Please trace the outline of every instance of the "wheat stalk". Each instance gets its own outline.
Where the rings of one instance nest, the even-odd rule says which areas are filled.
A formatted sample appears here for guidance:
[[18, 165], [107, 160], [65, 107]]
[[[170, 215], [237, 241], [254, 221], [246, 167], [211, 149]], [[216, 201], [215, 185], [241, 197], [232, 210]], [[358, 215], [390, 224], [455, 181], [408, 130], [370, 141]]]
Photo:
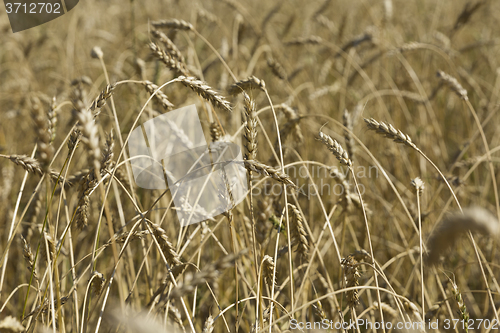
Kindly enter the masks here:
[[[44, 255], [47, 253], [49, 254], [50, 258], [50, 261], [54, 260], [56, 253], [56, 244], [54, 238], [49, 234], [45, 232], [44, 233], [44, 237], [46, 241], [47, 249], [46, 247], [46, 252], [42, 252], [45, 254]], [[48, 262], [48, 260], [49, 258], [46, 258]]]
[[420, 197], [422, 196], [424, 188], [424, 183], [418, 176], [411, 181], [411, 183], [415, 188], [417, 196], [417, 207], [419, 235], [419, 247], [420, 257], [421, 291], [422, 307], [423, 321], [425, 322], [425, 297], [424, 274], [424, 260], [423, 255], [422, 222], [420, 203]]

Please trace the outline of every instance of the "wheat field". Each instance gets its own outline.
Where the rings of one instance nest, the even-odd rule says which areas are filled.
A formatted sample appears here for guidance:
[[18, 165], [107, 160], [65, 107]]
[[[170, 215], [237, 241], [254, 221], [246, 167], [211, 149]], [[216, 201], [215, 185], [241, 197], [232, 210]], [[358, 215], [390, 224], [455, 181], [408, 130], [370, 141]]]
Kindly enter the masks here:
[[[496, 332], [500, 327], [499, 181], [500, 177], [500, 2], [492, 0], [454, 1], [358, 0], [276, 1], [86, 0], [63, 16], [35, 28], [12, 34], [7, 14], [0, 10], [0, 332], [475, 332]], [[207, 143], [235, 143], [241, 150], [248, 187], [240, 203], [228, 206], [222, 214], [207, 218], [202, 206], [176, 207], [172, 190], [140, 188], [134, 177], [128, 145], [132, 131], [145, 122], [194, 103]], [[184, 227], [177, 216], [184, 209], [203, 220]], [[192, 144], [181, 128], [176, 130], [182, 144]], [[224, 177], [228, 195], [233, 201], [232, 191]]]

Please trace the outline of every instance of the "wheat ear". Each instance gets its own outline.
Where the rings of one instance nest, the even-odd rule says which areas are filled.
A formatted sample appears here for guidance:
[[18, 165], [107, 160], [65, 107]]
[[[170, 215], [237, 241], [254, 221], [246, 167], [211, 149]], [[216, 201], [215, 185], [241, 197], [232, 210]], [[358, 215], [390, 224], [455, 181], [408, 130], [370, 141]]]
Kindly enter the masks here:
[[22, 168], [31, 173], [35, 173], [39, 175], [43, 175], [43, 172], [40, 164], [37, 160], [26, 155], [10, 155], [8, 156], [4, 155], [0, 155], [7, 158], [17, 165], [21, 166]]
[[324, 143], [327, 147], [334, 155], [340, 162], [340, 163], [349, 166], [347, 167], [352, 167], [352, 163], [346, 150], [344, 150], [340, 144], [334, 139], [333, 139], [328, 135], [320, 131], [319, 134], [319, 140]]
[[268, 66], [271, 70], [273, 74], [281, 80], [287, 80], [287, 74], [283, 66], [278, 62], [272, 58], [268, 58], [267, 60], [267, 64]]
[[384, 312], [388, 314], [393, 318], [397, 318], [398, 316], [398, 312], [389, 305], [385, 303], [380, 303], [380, 307], [378, 302], [374, 302], [373, 305], [373, 307], [377, 309], [381, 308]]
[[185, 60], [183, 56], [180, 51], [170, 38], [162, 32], [157, 30], [154, 30], [150, 33], [156, 38], [165, 46], [167, 53], [177, 60], [182, 63], [185, 63]]
[[105, 144], [102, 155], [101, 168], [101, 174], [102, 174], [104, 170], [108, 170], [110, 169], [113, 162], [114, 152], [114, 134], [113, 129], [112, 129], [106, 139]]
[[168, 308], [168, 312], [170, 316], [174, 321], [182, 330], [184, 332], [186, 332], [185, 329], [182, 319], [181, 314], [179, 310], [175, 305], [173, 302], [169, 302]]
[[54, 140], [56, 135], [57, 119], [57, 111], [56, 113], [57, 103], [55, 95], [52, 99], [49, 110], [47, 113], [48, 122], [49, 124], [48, 129], [47, 129], [50, 135], [50, 142], [52, 143]]
[[[342, 259], [341, 264], [343, 268], [344, 272], [345, 283], [347, 288], [352, 287], [357, 287], [359, 284], [359, 280], [360, 274], [357, 267], [357, 262], [352, 256], [348, 256]], [[347, 301], [348, 305], [352, 310], [359, 302], [359, 295], [357, 290], [355, 289], [347, 291]]]
[[193, 25], [183, 20], [173, 19], [167, 19], [163, 20], [154, 21], [151, 23], [154, 27], [159, 28], [165, 28], [181, 30], [185, 30], [189, 31], [190, 30], [194, 30]]
[[35, 263], [34, 255], [32, 251], [32, 249], [30, 245], [22, 235], [20, 235], [21, 239], [23, 243], [23, 255], [28, 265], [27, 267], [30, 272], [33, 271], [33, 277], [34, 277], [37, 282], [38, 278], [36, 268], [34, 267]]
[[[455, 193], [446, 178], [438, 167], [412, 142], [409, 136], [404, 134], [400, 131], [395, 129], [391, 124], [388, 130], [388, 125], [383, 122], [379, 123], [373, 119], [364, 119], [370, 129], [376, 130], [380, 133], [394, 139], [394, 141], [403, 143], [411, 147], [421, 154], [420, 155], [426, 159], [439, 174], [445, 182], [461, 212], [462, 208]], [[483, 280], [487, 286], [488, 283], [485, 274], [481, 258], [477, 250], [477, 246], [470, 230], [468, 230], [468, 235], [474, 249], [475, 255], [482, 273]], [[495, 304], [490, 290], [488, 290], [488, 296], [493, 307]], [[434, 264], [438, 257], [434, 256], [430, 256], [429, 262]], [[495, 312], [495, 316], [498, 320], [498, 316]], [[442, 245], [449, 243], [445, 241]], [[472, 115], [476, 115], [474, 111]], [[382, 123], [386, 126], [381, 126]], [[487, 144], [484, 145], [487, 149]], [[466, 100], [469, 105], [471, 104]]]
[[[50, 302], [46, 299], [43, 304], [36, 307], [33, 311], [26, 315], [23, 319], [23, 321], [27, 318], [35, 314], [40, 313], [46, 314], [50, 307]], [[69, 297], [70, 296], [64, 296], [59, 299], [61, 306], [65, 304], [68, 301]], [[57, 300], [54, 300], [54, 303], [57, 303]]]
[[303, 220], [302, 216], [298, 208], [294, 205], [289, 203], [289, 207], [291, 208], [292, 218], [292, 224], [291, 235], [294, 242], [298, 244], [297, 248], [297, 252], [300, 254], [303, 259], [307, 260], [308, 257], [309, 245], [306, 231], [304, 227]]
[[353, 160], [355, 147], [354, 140], [351, 133], [353, 130], [353, 124], [352, 115], [346, 108], [343, 113], [343, 124], [347, 129], [348, 130], [344, 130], [344, 140], [346, 147], [346, 149], [351, 160]]
[[272, 257], [268, 255], [265, 255], [262, 261], [262, 273], [268, 286], [273, 286], [271, 285], [276, 284], [276, 280], [274, 279], [273, 281], [273, 273], [275, 269], [275, 263]]
[[[276, 106], [276, 109], [281, 109], [287, 120], [287, 121], [283, 127], [280, 131], [280, 137], [285, 138], [290, 134], [294, 134], [293, 139], [294, 137], [295, 142], [300, 143], [304, 142], [304, 138], [299, 124], [302, 119], [296, 111], [296, 110], [291, 107], [285, 103]], [[278, 143], [276, 142], [274, 147], [278, 147]], [[278, 148], [275, 148], [276, 151]]]
[[265, 81], [261, 80], [254, 76], [251, 76], [247, 78], [239, 81], [231, 85], [229, 89], [228, 88], [228, 93], [231, 95], [237, 95], [242, 92], [252, 90], [252, 89], [265, 90]]
[[462, 295], [456, 283], [450, 279], [450, 280], [452, 291], [453, 296], [456, 302], [459, 309], [458, 313], [459, 313], [461, 319], [462, 319], [465, 326], [465, 331], [468, 333], [468, 329], [469, 313], [465, 304], [463, 300]]
[[50, 112], [54, 114], [51, 116], [53, 121], [56, 119], [54, 110], [50, 111], [46, 114], [43, 112], [40, 100], [34, 96], [31, 100], [32, 108], [32, 116], [35, 125], [34, 129], [37, 134], [38, 153], [39, 159], [44, 170], [47, 170], [48, 166], [49, 165], [54, 154], [55, 148], [51, 145], [53, 130], [49, 127], [51, 127], [51, 119], [49, 119]]
[[379, 122], [372, 118], [370, 119], [365, 118], [364, 120], [370, 130], [374, 130], [379, 134], [381, 134], [388, 138], [392, 139], [398, 143], [402, 143], [416, 150], [419, 150], [415, 144], [412, 141], [409, 135], [403, 133], [401, 130], [397, 129], [392, 125], [386, 123], [382, 121]]
[[200, 7], [197, 12], [197, 18], [201, 18], [200, 19], [205, 21], [208, 23], [216, 23], [220, 22], [220, 20], [217, 16], [212, 13], [207, 11], [204, 9]]
[[287, 45], [294, 46], [305, 45], [318, 45], [323, 43], [323, 39], [321, 37], [317, 36], [310, 36], [306, 37], [299, 37], [289, 41], [284, 44]]
[[87, 146], [88, 160], [89, 167], [95, 167], [95, 169], [100, 169], [100, 151], [97, 126], [94, 120], [94, 118], [90, 109], [85, 108], [82, 98], [79, 92], [75, 92], [75, 96], [73, 102], [75, 108], [74, 113], [78, 121], [78, 129], [81, 134], [81, 141]]
[[155, 93], [154, 97], [162, 106], [165, 110], [171, 110], [174, 106], [174, 104], [170, 102], [166, 94], [165, 94], [160, 90], [159, 89], [158, 91], [158, 86], [151, 82], [147, 80], [142, 82], [147, 92], [151, 95], [157, 90], [156, 95]]
[[201, 284], [209, 282], [213, 282], [219, 275], [221, 271], [227, 268], [232, 267], [236, 261], [242, 254], [246, 253], [246, 251], [242, 251], [236, 254], [230, 254], [226, 256], [214, 263], [208, 265], [201, 270], [193, 274], [186, 274], [185, 278], [183, 283], [178, 284], [177, 287], [173, 288], [170, 294], [170, 298], [177, 298], [192, 292], [194, 291], [195, 287]]
[[295, 189], [297, 189], [297, 187], [290, 179], [289, 175], [280, 171], [280, 170], [269, 166], [254, 160], [244, 160], [244, 164], [247, 169], [270, 177], [278, 181]]
[[90, 279], [92, 282], [92, 289], [95, 295], [100, 295], [103, 289], [105, 281], [106, 280], [103, 274], [97, 271], [94, 271]]
[[457, 79], [446, 73], [440, 70], [437, 73], [437, 77], [443, 82], [454, 92], [462, 99], [464, 100], [468, 100], [467, 90], [463, 88], [461, 84], [459, 83]]
[[96, 117], [100, 114], [101, 110], [101, 108], [105, 105], [107, 100], [111, 97], [114, 90], [116, 86], [115, 84], [110, 84], [105, 87], [105, 88], [99, 95], [91, 104], [89, 108], [90, 111], [93, 112], [93, 116]]
[[171, 242], [169, 240], [164, 229], [157, 225], [153, 223], [149, 223], [152, 229], [153, 236], [155, 237], [162, 251], [166, 258], [169, 265], [173, 266], [182, 264], [180, 258]]
[[219, 126], [217, 122], [215, 121], [210, 123], [210, 133], [212, 141], [212, 142], [216, 142], [220, 140], [222, 134]]
[[214, 329], [214, 321], [212, 316], [210, 314], [209, 317], [206, 319], [202, 333], [212, 333]]
[[7, 332], [17, 333], [26, 332], [26, 329], [18, 319], [14, 317], [10, 316], [7, 316], [1, 320], [0, 323], [0, 331], [9, 333]]
[[97, 180], [93, 177], [95, 176], [94, 169], [91, 169], [87, 175], [83, 178], [84, 180], [80, 190], [80, 197], [77, 206], [75, 214], [75, 222], [78, 229], [81, 230], [88, 225], [88, 218], [90, 214], [90, 195], [97, 184]]
[[[0, 154], [0, 158], [1, 157], [7, 158], [17, 165], [21, 166], [22, 168], [30, 173], [34, 173], [42, 176], [44, 173], [40, 164], [36, 159], [23, 154], [24, 155], [4, 155]], [[53, 170], [49, 170], [48, 175], [51, 179], [55, 181], [59, 180], [59, 184], [63, 181], [63, 177], [59, 175], [59, 173]]]
[[195, 77], [179, 76], [176, 80], [180, 82], [187, 87], [191, 89], [199, 95], [206, 100], [211, 102], [214, 106], [220, 109], [225, 111], [232, 112], [230, 104], [222, 95], [211, 88], [208, 84], [203, 81], [199, 80]]
[[440, 256], [445, 254], [446, 252], [460, 236], [469, 232], [477, 232], [494, 238], [500, 236], [500, 225], [496, 217], [484, 208], [476, 207], [463, 209], [463, 212], [456, 212], [452, 213], [437, 226], [430, 238], [428, 242], [428, 249], [429, 251], [427, 260], [429, 264], [436, 264], [439, 260]]
[[189, 76], [189, 73], [185, 66], [186, 65], [178, 60], [178, 59], [171, 56], [164, 51], [158, 44], [152, 42], [148, 44], [150, 48], [154, 55], [161, 61], [170, 69], [177, 73], [178, 75]]
[[246, 122], [245, 129], [246, 148], [247, 150], [246, 159], [252, 160], [256, 159], [257, 149], [257, 117], [255, 103], [248, 95], [245, 91], [243, 94], [244, 100], [244, 105]]

